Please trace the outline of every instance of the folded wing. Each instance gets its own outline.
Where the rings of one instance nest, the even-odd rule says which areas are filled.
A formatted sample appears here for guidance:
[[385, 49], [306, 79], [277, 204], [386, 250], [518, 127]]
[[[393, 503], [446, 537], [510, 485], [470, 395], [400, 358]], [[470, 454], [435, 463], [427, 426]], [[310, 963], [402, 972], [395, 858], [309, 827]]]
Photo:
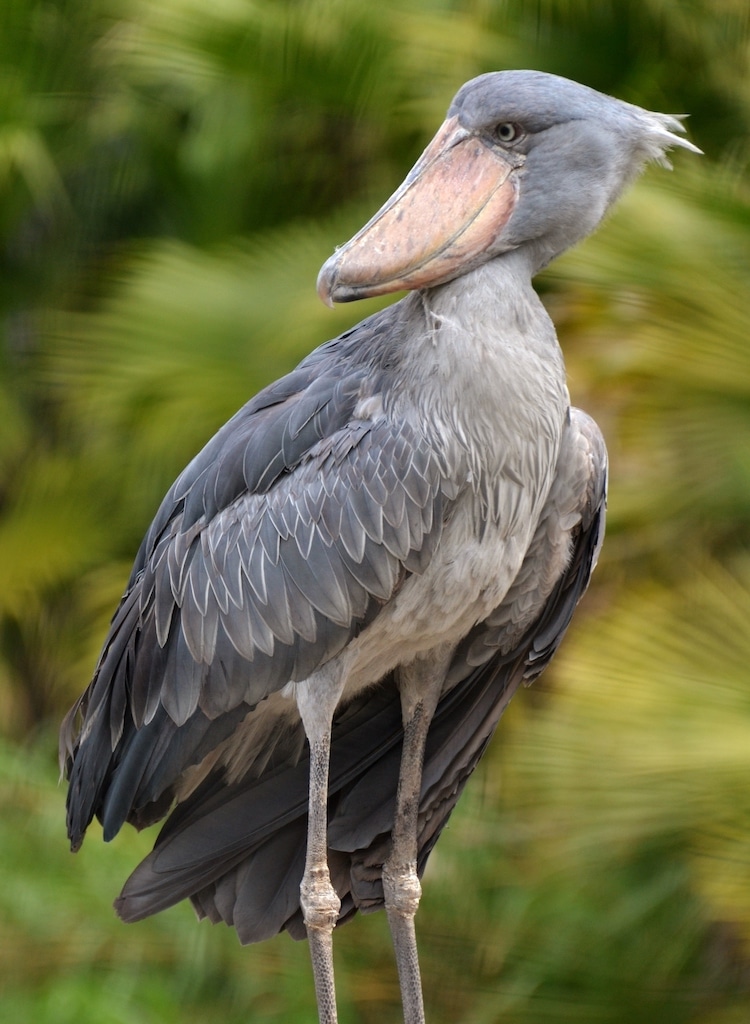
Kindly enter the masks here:
[[[482, 755], [510, 698], [521, 683], [530, 683], [542, 672], [557, 650], [595, 565], [603, 536], [606, 493], [606, 455], [599, 430], [589, 418], [575, 411], [570, 476], [551, 494], [546, 513], [541, 519], [515, 587], [497, 611], [476, 626], [457, 650], [448, 676], [449, 686], [439, 704], [428, 737], [420, 803], [419, 867], [420, 873], [467, 780]], [[115, 906], [124, 920], [139, 920], [189, 896], [201, 916], [234, 925], [242, 942], [260, 941], [286, 928], [294, 937], [304, 937], [299, 901], [307, 823], [308, 758], [300, 727], [298, 752], [260, 775], [228, 785], [220, 769], [171, 814], [152, 852], [132, 874]], [[329, 808], [329, 859], [334, 884], [342, 899], [341, 922], [357, 910], [383, 906], [381, 867], [389, 851], [402, 739], [400, 700], [394, 676], [388, 675], [377, 689], [358, 696], [337, 714], [333, 730]], [[559, 543], [561, 529], [570, 550], [566, 570], [555, 580], [532, 623], [515, 636], [510, 609], [523, 607], [532, 574], [529, 570], [548, 555], [550, 545]]]
[[250, 710], [289, 681], [300, 681], [343, 649], [390, 598], [408, 573], [419, 573], [427, 565], [441, 533], [445, 508], [456, 488], [427, 438], [409, 422], [358, 414], [358, 408], [378, 411], [378, 401], [367, 401], [379, 384], [379, 370], [367, 362], [367, 349], [387, 327], [387, 311], [312, 354], [295, 372], [265, 390], [229, 421], [176, 481], [162, 504], [139, 553], [127, 592], [114, 618], [93, 681], [64, 724], [60, 749], [69, 771], [68, 824], [74, 849], [96, 813], [110, 839], [127, 819], [140, 827], [164, 815], [180, 776], [226, 738]]

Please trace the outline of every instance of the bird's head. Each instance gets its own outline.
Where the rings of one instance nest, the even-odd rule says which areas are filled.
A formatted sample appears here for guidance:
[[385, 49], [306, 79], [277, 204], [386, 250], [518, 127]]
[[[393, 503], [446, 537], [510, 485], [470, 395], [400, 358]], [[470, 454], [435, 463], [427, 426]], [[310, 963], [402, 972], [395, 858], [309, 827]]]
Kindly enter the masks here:
[[678, 133], [684, 131], [679, 117], [650, 112], [558, 76], [530, 71], [507, 71], [482, 75], [465, 84], [455, 96], [442, 126], [397, 191], [357, 234], [329, 258], [320, 271], [317, 290], [327, 305], [407, 289], [431, 287], [451, 280], [506, 252], [525, 250], [532, 274], [592, 231], [628, 184], [650, 159], [668, 165], [665, 153], [673, 145], [701, 152]]

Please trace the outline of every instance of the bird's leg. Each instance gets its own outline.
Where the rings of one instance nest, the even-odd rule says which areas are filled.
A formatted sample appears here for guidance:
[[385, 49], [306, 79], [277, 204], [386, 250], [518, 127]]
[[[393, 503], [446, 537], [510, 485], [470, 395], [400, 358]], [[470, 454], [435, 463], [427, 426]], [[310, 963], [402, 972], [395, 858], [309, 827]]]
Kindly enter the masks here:
[[334, 677], [319, 673], [296, 686], [296, 700], [310, 748], [309, 813], [305, 870], [300, 888], [301, 903], [310, 949], [320, 1024], [336, 1024], [337, 1016], [333, 963], [332, 933], [340, 911], [340, 900], [331, 883], [327, 859], [327, 801], [332, 719], [343, 689], [343, 678], [340, 672]]
[[390, 854], [383, 867], [383, 882], [385, 903], [398, 969], [405, 1024], [424, 1024], [424, 1010], [414, 920], [421, 896], [421, 886], [417, 872], [417, 828], [425, 744], [430, 724], [440, 695], [447, 657], [419, 660], [399, 669], [399, 680], [404, 728], [404, 736]]

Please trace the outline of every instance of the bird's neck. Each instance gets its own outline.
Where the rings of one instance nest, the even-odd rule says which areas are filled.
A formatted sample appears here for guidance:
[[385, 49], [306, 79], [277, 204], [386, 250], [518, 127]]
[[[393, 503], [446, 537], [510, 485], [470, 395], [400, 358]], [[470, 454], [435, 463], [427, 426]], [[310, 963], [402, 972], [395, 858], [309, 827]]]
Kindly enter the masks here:
[[510, 252], [444, 285], [411, 294], [400, 304], [407, 328], [408, 344], [402, 344], [399, 356], [399, 390], [432, 415], [436, 409], [460, 409], [469, 417], [482, 410], [507, 419], [509, 410], [522, 405], [537, 405], [541, 400], [556, 408], [568, 404], [563, 358], [551, 320], [533, 288], [525, 255]]
[[402, 329], [393, 394], [398, 396], [398, 413], [417, 418], [420, 426], [436, 446], [444, 449], [448, 463], [468, 453], [470, 475], [475, 479], [491, 477], [511, 460], [522, 466], [531, 451], [545, 450], [544, 462], [555, 462], [569, 402], [563, 360], [552, 323], [532, 287], [529, 272], [522, 259], [497, 259], [443, 286], [410, 295], [399, 304]]

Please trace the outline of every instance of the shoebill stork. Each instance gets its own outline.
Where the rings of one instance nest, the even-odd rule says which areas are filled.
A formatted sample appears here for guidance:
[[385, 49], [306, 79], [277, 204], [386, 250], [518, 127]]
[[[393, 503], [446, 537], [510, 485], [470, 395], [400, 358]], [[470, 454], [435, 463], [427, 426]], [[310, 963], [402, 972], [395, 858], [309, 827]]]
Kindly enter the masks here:
[[144, 540], [90, 685], [61, 728], [61, 755], [69, 777], [68, 830], [74, 850], [96, 814], [109, 841], [127, 820], [139, 829], [169, 814], [152, 852], [134, 871], [114, 905], [124, 921], [136, 921], [189, 897], [200, 916], [234, 925], [243, 944], [286, 931], [309, 939], [320, 1021], [336, 1021], [331, 931], [358, 911], [385, 907], [390, 922], [407, 1023], [424, 1021], [414, 923], [427, 858], [516, 688], [535, 679], [554, 655], [596, 562], [604, 527], [606, 452], [601, 434], [589, 416], [570, 406], [561, 351], [552, 324], [530, 282], [537, 271], [592, 231], [643, 165], [675, 145], [696, 151], [682, 136], [679, 119], [638, 108], [559, 77], [526, 70], [480, 76], [460, 88], [438, 133], [397, 191], [367, 225], [323, 265], [317, 289], [327, 304], [405, 290], [407, 296], [316, 350], [285, 377], [262, 390], [221, 429], [172, 484]]

